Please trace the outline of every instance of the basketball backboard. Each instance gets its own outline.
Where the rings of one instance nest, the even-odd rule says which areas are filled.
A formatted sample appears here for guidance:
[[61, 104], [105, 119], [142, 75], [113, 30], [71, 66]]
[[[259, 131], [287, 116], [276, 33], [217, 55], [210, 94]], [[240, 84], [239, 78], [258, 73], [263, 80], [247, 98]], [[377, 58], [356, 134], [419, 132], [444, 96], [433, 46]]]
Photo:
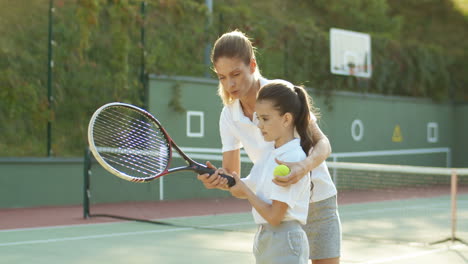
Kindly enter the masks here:
[[340, 29], [332, 28], [330, 30], [330, 69], [332, 74], [347, 75], [351, 75], [361, 77], [370, 78], [372, 73], [371, 54], [371, 42], [369, 34]]

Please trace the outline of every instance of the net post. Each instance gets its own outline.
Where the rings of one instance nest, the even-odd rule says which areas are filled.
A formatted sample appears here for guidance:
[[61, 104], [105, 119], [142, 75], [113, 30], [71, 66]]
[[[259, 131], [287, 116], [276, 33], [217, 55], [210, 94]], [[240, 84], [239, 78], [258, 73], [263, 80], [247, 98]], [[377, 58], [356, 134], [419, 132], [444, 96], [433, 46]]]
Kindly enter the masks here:
[[456, 235], [457, 217], [457, 187], [458, 179], [456, 169], [452, 169], [451, 178], [451, 240], [453, 243], [456, 239]]
[[84, 177], [83, 178], [83, 218], [85, 219], [89, 218], [90, 214], [89, 213], [89, 204], [90, 192], [89, 188], [90, 184], [90, 178], [91, 158], [90, 154], [91, 155], [90, 151], [88, 147], [85, 148], [84, 161], [84, 169], [83, 173]]

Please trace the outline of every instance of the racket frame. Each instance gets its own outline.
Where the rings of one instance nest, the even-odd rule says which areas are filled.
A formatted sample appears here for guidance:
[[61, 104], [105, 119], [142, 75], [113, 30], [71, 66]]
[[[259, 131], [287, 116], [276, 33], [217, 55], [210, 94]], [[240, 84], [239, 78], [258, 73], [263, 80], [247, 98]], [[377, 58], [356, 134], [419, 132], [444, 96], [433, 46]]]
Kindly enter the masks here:
[[[122, 179], [133, 182], [147, 182], [169, 174], [181, 171], [194, 171], [200, 174], [213, 174], [215, 170], [195, 161], [186, 155], [176, 144], [161, 124], [152, 114], [145, 110], [136, 106], [129, 104], [117, 102], [114, 102], [103, 105], [94, 112], [90, 120], [88, 127], [88, 140], [89, 148], [100, 165], [105, 169], [114, 175]], [[168, 161], [166, 166], [161, 173], [145, 177], [135, 177], [127, 174], [116, 169], [107, 162], [100, 154], [94, 142], [93, 129], [95, 121], [103, 110], [110, 107], [125, 107], [142, 114], [155, 124], [162, 133], [168, 146]], [[172, 168], [170, 168], [173, 156], [173, 147], [180, 156], [184, 159], [188, 166], [183, 166]], [[233, 186], [235, 183], [234, 179], [230, 176], [226, 175], [220, 175], [223, 177], [229, 177], [229, 186]]]

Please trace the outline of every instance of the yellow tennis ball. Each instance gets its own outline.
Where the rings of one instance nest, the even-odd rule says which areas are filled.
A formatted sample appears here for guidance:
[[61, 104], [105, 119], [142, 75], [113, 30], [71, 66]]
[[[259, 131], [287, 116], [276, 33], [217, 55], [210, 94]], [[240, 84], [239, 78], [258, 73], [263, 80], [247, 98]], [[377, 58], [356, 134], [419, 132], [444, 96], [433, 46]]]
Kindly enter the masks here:
[[281, 164], [281, 165], [276, 166], [273, 173], [274, 176], [285, 176], [289, 174], [290, 172], [290, 171], [289, 167], [286, 166]]

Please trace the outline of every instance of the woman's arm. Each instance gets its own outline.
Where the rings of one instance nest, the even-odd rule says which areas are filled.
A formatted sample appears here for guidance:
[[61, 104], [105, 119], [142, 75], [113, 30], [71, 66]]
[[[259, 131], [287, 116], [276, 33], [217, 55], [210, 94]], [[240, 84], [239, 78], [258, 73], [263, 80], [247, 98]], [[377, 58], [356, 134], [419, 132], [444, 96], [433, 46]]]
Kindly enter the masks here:
[[312, 133], [314, 145], [309, 152], [308, 156], [305, 160], [298, 162], [286, 162], [279, 160], [275, 160], [279, 164], [283, 164], [289, 167], [291, 171], [289, 175], [285, 177], [275, 177], [273, 181], [278, 185], [283, 186], [288, 186], [292, 184], [296, 183], [309, 172], [313, 170], [329, 157], [331, 153], [331, 147], [330, 143], [328, 139], [323, 133], [318, 126], [316, 122], [311, 122], [309, 127]]
[[235, 149], [237, 150], [228, 151], [223, 153], [223, 157], [222, 166], [224, 169], [228, 174], [233, 174], [231, 173], [236, 172], [238, 175], [240, 172], [240, 149]]
[[[227, 180], [219, 175], [219, 173], [225, 173], [230, 174], [234, 172], [239, 173], [240, 171], [240, 149], [229, 151], [223, 153], [222, 170], [217, 170], [213, 175], [206, 174], [198, 175], [197, 177], [204, 185], [208, 189], [213, 189], [215, 188], [220, 189], [227, 190]], [[210, 162], [206, 162], [207, 166], [211, 168], [216, 169]]]

